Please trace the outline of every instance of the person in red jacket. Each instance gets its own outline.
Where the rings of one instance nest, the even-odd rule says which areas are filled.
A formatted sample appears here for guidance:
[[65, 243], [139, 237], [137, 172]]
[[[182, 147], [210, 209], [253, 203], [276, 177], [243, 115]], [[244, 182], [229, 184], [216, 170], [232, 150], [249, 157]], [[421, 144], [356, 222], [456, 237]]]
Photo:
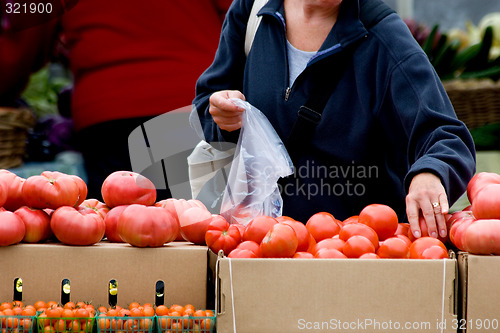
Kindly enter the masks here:
[[[71, 99], [71, 112], [76, 134], [77, 145], [84, 158], [88, 180], [89, 197], [101, 198], [100, 188], [106, 176], [116, 170], [131, 170], [128, 142], [130, 132], [149, 119], [166, 112], [190, 105], [195, 95], [195, 83], [200, 74], [210, 65], [216, 50], [225, 13], [231, 4], [231, 0], [167, 1], [148, 1], [139, 3], [131, 0], [89, 0], [72, 2], [68, 7], [68, 1], [63, 1], [65, 11], [55, 24], [53, 20], [29, 29], [10, 31], [4, 16], [3, 32], [0, 36], [0, 104], [7, 104], [16, 99], [27, 81], [28, 75], [46, 61], [49, 46], [59, 27], [58, 36], [64, 47], [74, 81]], [[0, 0], [4, 7], [7, 0]], [[169, 197], [168, 191], [161, 196]]]

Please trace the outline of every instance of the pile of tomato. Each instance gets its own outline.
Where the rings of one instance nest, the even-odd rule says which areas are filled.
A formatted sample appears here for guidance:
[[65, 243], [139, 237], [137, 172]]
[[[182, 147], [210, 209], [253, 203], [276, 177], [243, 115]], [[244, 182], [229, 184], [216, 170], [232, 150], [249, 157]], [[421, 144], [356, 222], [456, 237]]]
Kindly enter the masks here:
[[206, 243], [211, 250], [216, 253], [221, 251], [230, 258], [358, 258], [374, 259], [379, 258], [424, 259], [437, 259], [448, 258], [448, 249], [442, 240], [425, 235], [417, 240], [413, 237], [407, 223], [398, 223], [398, 216], [390, 206], [379, 204], [372, 204], [365, 207], [359, 215], [353, 216], [343, 221], [336, 219], [332, 214], [325, 212], [319, 212], [310, 217], [305, 224], [285, 216], [274, 218], [267, 216], [260, 216], [253, 219], [246, 226], [230, 224], [220, 216], [212, 220], [206, 233]]
[[[204, 244], [205, 224], [197, 225], [189, 218], [212, 216], [199, 200], [170, 199], [156, 202], [156, 190], [154, 184], [144, 176], [130, 171], [118, 171], [111, 174], [103, 182], [101, 191], [104, 202], [91, 198], [87, 198], [87, 185], [80, 177], [59, 172], [45, 171], [40, 174], [24, 179], [5, 169], [0, 172], [0, 246], [7, 246], [22, 242], [29, 243], [41, 243], [51, 239], [69, 245], [92, 245], [104, 239], [113, 242], [126, 242], [138, 247], [158, 247], [176, 240], [188, 240], [196, 244]], [[191, 207], [195, 208], [184, 215], [180, 214]]]
[[22, 301], [15, 301], [11, 302], [4, 302], [0, 304], [0, 332], [4, 333], [8, 332], [12, 332], [25, 333], [31, 332], [34, 324], [34, 318], [36, 314], [36, 308], [31, 305], [24, 305]]
[[488, 254], [500, 255], [500, 175], [494, 173], [482, 172], [475, 175], [468, 184], [467, 191], [467, 196], [471, 205], [458, 212], [451, 214], [450, 219], [451, 227], [449, 231], [449, 237], [454, 246], [460, 250], [475, 254], [490, 255]]

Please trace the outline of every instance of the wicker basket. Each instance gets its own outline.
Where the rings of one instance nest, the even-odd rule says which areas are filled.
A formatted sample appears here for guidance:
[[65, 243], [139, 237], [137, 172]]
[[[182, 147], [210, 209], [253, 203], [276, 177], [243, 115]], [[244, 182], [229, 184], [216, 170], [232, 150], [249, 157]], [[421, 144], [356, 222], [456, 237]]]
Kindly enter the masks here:
[[36, 120], [31, 110], [27, 108], [18, 108], [0, 107], [0, 169], [14, 168], [22, 164], [25, 151], [28, 131], [28, 129], [35, 125]]
[[469, 129], [477, 128], [487, 124], [496, 123], [500, 122], [500, 82], [494, 82], [488, 79], [480, 80], [456, 80], [444, 82], [443, 84], [452, 103], [458, 118], [464, 122]]

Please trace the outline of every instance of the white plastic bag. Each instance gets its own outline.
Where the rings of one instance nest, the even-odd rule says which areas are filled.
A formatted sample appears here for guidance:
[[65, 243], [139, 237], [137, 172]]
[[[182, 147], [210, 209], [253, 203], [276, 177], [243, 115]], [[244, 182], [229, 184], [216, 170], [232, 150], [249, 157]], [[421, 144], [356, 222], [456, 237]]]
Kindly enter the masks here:
[[237, 99], [231, 99], [235, 104], [245, 109], [243, 113], [242, 125], [238, 142], [228, 178], [228, 182], [224, 191], [221, 207], [221, 214], [231, 223], [236, 223], [247, 225], [254, 217], [262, 215], [277, 217], [282, 215], [282, 206], [283, 202], [278, 185], [279, 178], [288, 176], [294, 172], [293, 164], [283, 143], [268, 120], [262, 112], [247, 102]]

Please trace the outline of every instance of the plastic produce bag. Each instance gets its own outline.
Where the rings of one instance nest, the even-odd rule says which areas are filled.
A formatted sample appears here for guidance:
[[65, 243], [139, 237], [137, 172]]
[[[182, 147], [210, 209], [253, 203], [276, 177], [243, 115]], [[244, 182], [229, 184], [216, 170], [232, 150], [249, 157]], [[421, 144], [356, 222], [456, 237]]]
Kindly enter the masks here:
[[286, 177], [294, 172], [293, 164], [283, 143], [266, 117], [262, 112], [247, 102], [237, 99], [232, 99], [233, 102], [244, 109], [240, 134], [221, 204], [221, 214], [231, 223], [237, 223], [246, 225], [256, 216], [265, 215], [273, 217], [278, 217], [282, 215], [282, 207], [283, 201], [277, 183], [280, 177]]

